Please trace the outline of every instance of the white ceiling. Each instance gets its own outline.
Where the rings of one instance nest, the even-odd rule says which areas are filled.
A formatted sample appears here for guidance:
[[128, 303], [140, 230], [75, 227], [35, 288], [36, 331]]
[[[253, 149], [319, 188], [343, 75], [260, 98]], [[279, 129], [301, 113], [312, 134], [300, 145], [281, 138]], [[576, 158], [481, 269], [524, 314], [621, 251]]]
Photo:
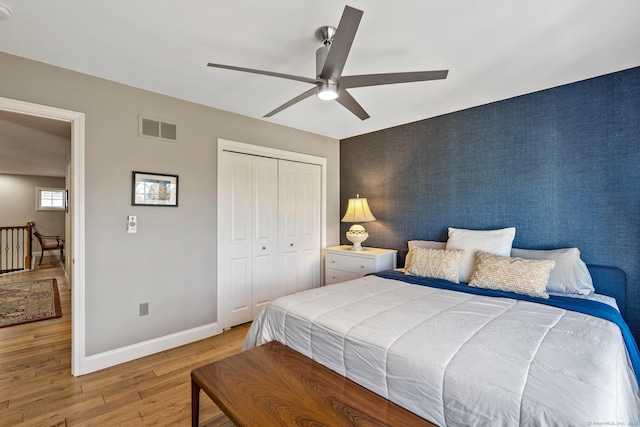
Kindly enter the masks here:
[[[456, 1], [416, 0], [373, 1], [351, 0], [348, 4], [365, 12], [344, 70], [344, 75], [450, 69], [447, 80], [350, 89], [351, 93], [372, 117], [362, 122], [336, 102], [311, 97], [269, 119], [264, 120], [340, 139], [411, 122], [640, 65], [640, 0], [460, 0]], [[135, 0], [0, 0], [12, 9], [12, 18], [0, 21], [0, 50], [5, 52], [236, 113], [258, 118], [311, 87], [305, 83], [206, 67], [208, 61], [315, 78], [315, 51], [320, 45], [313, 35], [318, 26], [339, 24], [345, 1], [255, 0]]]

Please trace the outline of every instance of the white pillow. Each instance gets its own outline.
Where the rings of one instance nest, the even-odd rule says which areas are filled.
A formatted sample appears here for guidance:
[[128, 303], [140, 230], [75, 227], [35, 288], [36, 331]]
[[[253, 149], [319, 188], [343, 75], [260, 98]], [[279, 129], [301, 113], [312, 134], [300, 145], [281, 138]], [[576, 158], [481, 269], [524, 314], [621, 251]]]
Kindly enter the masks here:
[[465, 250], [461, 266], [459, 278], [460, 282], [468, 283], [474, 270], [475, 260], [475, 254], [479, 250], [493, 254], [504, 256], [510, 256], [512, 245], [515, 235], [515, 227], [493, 230], [476, 230], [458, 229], [449, 227], [448, 230], [448, 239], [446, 246], [446, 250], [461, 249]]
[[513, 248], [510, 256], [528, 259], [543, 260], [541, 259], [553, 260], [556, 262], [555, 267], [551, 271], [547, 287], [547, 291], [552, 292], [587, 295], [593, 294], [595, 290], [593, 285], [592, 278], [585, 263], [580, 258], [580, 253], [579, 249], [574, 247], [550, 250], [530, 250]]

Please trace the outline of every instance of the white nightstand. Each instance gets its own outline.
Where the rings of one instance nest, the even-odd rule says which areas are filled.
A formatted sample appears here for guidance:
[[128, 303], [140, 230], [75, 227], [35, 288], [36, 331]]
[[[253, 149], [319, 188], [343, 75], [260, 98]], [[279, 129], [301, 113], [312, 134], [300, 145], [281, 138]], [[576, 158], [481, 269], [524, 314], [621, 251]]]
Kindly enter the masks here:
[[325, 249], [325, 283], [329, 285], [361, 277], [369, 273], [393, 269], [396, 267], [397, 250], [384, 249], [368, 247], [364, 247], [362, 251], [357, 251], [351, 250], [352, 245], [343, 245], [339, 246], [329, 247]]

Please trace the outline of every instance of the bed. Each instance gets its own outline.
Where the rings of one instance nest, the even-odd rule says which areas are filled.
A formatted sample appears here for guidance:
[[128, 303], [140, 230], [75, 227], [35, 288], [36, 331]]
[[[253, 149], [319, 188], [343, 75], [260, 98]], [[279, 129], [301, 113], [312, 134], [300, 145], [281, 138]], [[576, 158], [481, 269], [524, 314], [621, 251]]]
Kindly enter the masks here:
[[610, 295], [552, 295], [545, 299], [493, 289], [481, 289], [439, 278], [423, 277], [390, 271], [283, 297], [266, 305], [252, 324], [244, 344], [245, 349], [273, 340], [277, 340], [344, 376], [432, 422], [442, 426], [503, 425], [635, 425], [640, 421], [640, 403], [636, 373], [640, 361], [636, 344], [618, 309], [624, 310], [624, 299], [615, 300], [625, 293], [626, 281], [623, 271], [610, 267], [588, 266], [596, 290]]

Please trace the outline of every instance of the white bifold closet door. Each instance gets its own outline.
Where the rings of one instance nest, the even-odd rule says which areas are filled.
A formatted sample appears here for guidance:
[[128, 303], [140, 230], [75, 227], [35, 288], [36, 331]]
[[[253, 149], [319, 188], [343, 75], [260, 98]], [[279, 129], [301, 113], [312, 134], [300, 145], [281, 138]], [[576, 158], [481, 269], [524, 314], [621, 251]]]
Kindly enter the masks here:
[[219, 203], [222, 228], [219, 232], [222, 238], [221, 275], [221, 293], [222, 326], [227, 328], [253, 320], [264, 304], [278, 297], [301, 290], [319, 286], [321, 261], [320, 244], [321, 193], [320, 166], [224, 151], [223, 156]]
[[321, 228], [321, 195], [320, 166], [283, 160], [279, 160], [279, 204], [278, 239], [280, 248], [279, 253], [279, 270], [281, 274], [281, 279], [277, 288], [277, 296], [286, 295], [320, 286], [321, 262], [320, 232]]

